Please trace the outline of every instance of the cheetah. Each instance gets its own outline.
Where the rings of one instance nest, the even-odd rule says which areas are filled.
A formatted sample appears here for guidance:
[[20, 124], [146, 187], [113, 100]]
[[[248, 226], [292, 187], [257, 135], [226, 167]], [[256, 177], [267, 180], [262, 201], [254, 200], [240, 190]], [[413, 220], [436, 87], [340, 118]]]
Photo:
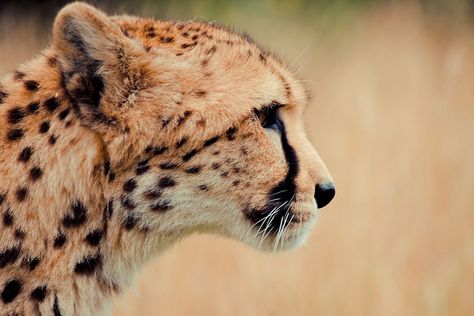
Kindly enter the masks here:
[[247, 37], [211, 23], [199, 22], [169, 22], [129, 16], [110, 16], [87, 4], [77, 2], [65, 6], [55, 18], [51, 45], [37, 57], [8, 74], [0, 82], [0, 315], [94, 315], [109, 314], [112, 300], [131, 282], [134, 275], [145, 262], [191, 233], [212, 233], [239, 240], [260, 250], [275, 251], [293, 248], [304, 242], [315, 221], [318, 209], [329, 203], [335, 194], [332, 178], [304, 132], [302, 120], [308, 97], [302, 85], [277, 58], [261, 49]]

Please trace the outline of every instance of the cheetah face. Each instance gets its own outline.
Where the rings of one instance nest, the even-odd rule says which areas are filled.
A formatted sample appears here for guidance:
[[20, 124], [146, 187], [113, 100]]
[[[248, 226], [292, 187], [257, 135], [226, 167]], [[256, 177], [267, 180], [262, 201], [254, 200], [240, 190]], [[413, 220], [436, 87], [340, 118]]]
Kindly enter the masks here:
[[87, 5], [73, 4], [62, 10], [55, 23], [54, 43], [62, 68], [65, 88], [73, 103], [84, 127], [94, 133], [104, 146], [104, 157], [111, 169], [103, 190], [118, 206], [127, 210], [121, 221], [127, 230], [144, 228], [161, 236], [180, 236], [195, 231], [214, 232], [243, 241], [259, 249], [274, 250], [291, 248], [303, 242], [315, 221], [318, 207], [323, 207], [331, 201], [335, 192], [330, 175], [303, 131], [303, 109], [307, 102], [306, 94], [300, 84], [285, 66], [242, 36], [213, 25], [195, 22], [183, 23], [163, 22], [124, 16], [110, 17]]

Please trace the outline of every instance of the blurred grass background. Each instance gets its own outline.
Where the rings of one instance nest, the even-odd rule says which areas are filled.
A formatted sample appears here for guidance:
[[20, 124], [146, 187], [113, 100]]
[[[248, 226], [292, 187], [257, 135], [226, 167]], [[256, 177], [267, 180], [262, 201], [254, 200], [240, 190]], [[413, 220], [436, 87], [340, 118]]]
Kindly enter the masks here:
[[[309, 135], [334, 176], [338, 191], [335, 201], [321, 212], [318, 224], [307, 245], [296, 251], [275, 255], [258, 253], [238, 243], [213, 236], [194, 236], [182, 242], [147, 266], [132, 289], [119, 299], [114, 310], [114, 316], [147, 315], [453, 315], [474, 315], [474, 1], [441, 1], [298, 0], [162, 1], [90, 1], [110, 13], [128, 13], [166, 19], [199, 19], [215, 21], [248, 33], [265, 48], [275, 52], [288, 62], [314, 94], [306, 116], [306, 125]], [[65, 1], [17, 1], [0, 2], [0, 72], [4, 73], [38, 53], [50, 40], [50, 29], [55, 14]]]

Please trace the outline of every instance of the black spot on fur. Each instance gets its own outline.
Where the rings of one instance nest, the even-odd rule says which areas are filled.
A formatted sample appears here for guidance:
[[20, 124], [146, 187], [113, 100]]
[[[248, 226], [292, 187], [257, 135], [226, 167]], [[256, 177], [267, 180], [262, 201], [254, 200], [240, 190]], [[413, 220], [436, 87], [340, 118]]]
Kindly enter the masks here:
[[170, 210], [173, 206], [171, 205], [171, 201], [167, 200], [161, 200], [151, 206], [151, 210], [155, 212], [164, 212]]
[[8, 132], [7, 137], [9, 141], [16, 141], [20, 139], [24, 136], [24, 131], [21, 129], [13, 129]]
[[11, 124], [16, 124], [22, 121], [26, 114], [24, 110], [20, 107], [16, 107], [9, 110], [7, 115], [8, 117], [8, 122]]
[[62, 233], [58, 233], [55, 238], [54, 240], [53, 247], [56, 249], [62, 248], [67, 240], [65, 235]]
[[197, 43], [195, 42], [191, 42], [193, 43], [185, 43], [180, 46], [184, 49], [195, 46]]
[[48, 132], [50, 128], [50, 123], [48, 121], [44, 121], [46, 122], [41, 123], [39, 129], [39, 133], [44, 134]]
[[16, 229], [14, 232], [14, 237], [18, 240], [22, 241], [25, 238], [26, 234], [25, 232], [20, 229]]
[[212, 145], [218, 141], [220, 137], [218, 136], [214, 136], [216, 137], [213, 137], [209, 139], [206, 142], [205, 140], [204, 147], [212, 146], [210, 145]]
[[150, 159], [145, 159], [143, 160], [138, 163], [138, 166], [143, 166], [148, 165]]
[[58, 116], [59, 119], [61, 120], [65, 120], [69, 113], [70, 113], [70, 109], [64, 109], [66, 110], [61, 111]]
[[163, 119], [162, 122], [162, 128], [164, 128], [171, 122], [171, 118], [166, 118], [168, 119]]
[[88, 244], [92, 246], [98, 246], [103, 236], [103, 231], [101, 230], [94, 230], [87, 235], [85, 239]]
[[90, 275], [94, 273], [101, 266], [102, 262], [102, 257], [100, 253], [97, 253], [97, 254], [84, 257], [80, 262], [76, 263], [74, 270], [75, 273], [81, 275]]
[[158, 183], [158, 186], [162, 188], [172, 187], [176, 185], [176, 184], [175, 180], [172, 177], [166, 176], [160, 179]]
[[109, 220], [111, 218], [112, 218], [114, 207], [113, 201], [111, 199], [107, 204], [107, 212]]
[[38, 167], [33, 167], [30, 171], [30, 179], [35, 182], [35, 181], [39, 180], [42, 176], [43, 175], [43, 171]]
[[136, 205], [131, 198], [126, 196], [122, 196], [120, 201], [122, 206], [129, 210], [134, 210], [132, 209], [136, 208]]
[[213, 45], [206, 53], [209, 55], [210, 55], [214, 54], [217, 50], [217, 46]]
[[155, 188], [147, 191], [143, 193], [143, 195], [146, 199], [150, 199], [151, 200], [155, 199], [160, 198], [163, 192], [160, 190]]
[[48, 141], [50, 145], [52, 145], [56, 144], [57, 140], [57, 137], [55, 135], [51, 135]]
[[224, 178], [229, 176], [229, 172], [227, 171], [223, 171], [225, 172], [221, 172], [220, 176], [221, 174], [221, 177], [225, 177]]
[[71, 213], [64, 217], [62, 222], [65, 227], [67, 228], [71, 228], [80, 226], [86, 222], [87, 216], [87, 209], [83, 203], [79, 201], [75, 201], [71, 206]]
[[13, 225], [14, 221], [14, 219], [13, 215], [9, 209], [3, 213], [3, 224], [8, 227]]
[[138, 166], [135, 171], [136, 173], [136, 175], [141, 175], [147, 172], [150, 168], [148, 165], [140, 165], [142, 166]]
[[50, 112], [54, 112], [59, 106], [59, 103], [57, 99], [57, 98], [52, 97], [54, 98], [51, 98], [47, 99], [44, 103], [45, 108]]
[[164, 162], [166, 163], [162, 163], [158, 166], [162, 169], [165, 170], [169, 170], [177, 168], [177, 164], [176, 164], [169, 162]]
[[23, 258], [22, 262], [21, 263], [22, 266], [32, 271], [37, 267], [41, 260], [37, 257], [28, 257], [30, 256]]
[[155, 156], [163, 154], [168, 148], [166, 147], [159, 146], [157, 147], [153, 150], [153, 153]]
[[171, 43], [175, 40], [174, 39], [173, 37], [161, 37], [160, 40], [160, 42], [165, 44], [170, 43]]
[[196, 149], [193, 149], [187, 153], [182, 157], [183, 161], [188, 161], [200, 151]]
[[150, 145], [145, 148], [145, 152], [146, 154], [150, 154], [153, 150], [153, 147]]
[[109, 173], [111, 169], [111, 165], [109, 160], [106, 160], [104, 163], [104, 174], [106, 177]]
[[0, 207], [2, 205], [5, 199], [5, 195], [4, 194], [0, 194]]
[[133, 215], [134, 214], [129, 214], [126, 218], [123, 224], [123, 226], [126, 230], [130, 230], [134, 228], [138, 222], [138, 218]]
[[183, 138], [176, 143], [176, 148], [180, 148], [186, 144], [188, 140], [185, 136], [184, 138]]
[[22, 202], [27, 198], [28, 194], [28, 189], [25, 187], [22, 187], [18, 188], [15, 194], [17, 199], [17, 201]]
[[229, 128], [226, 132], [226, 136], [229, 141], [231, 141], [235, 139], [236, 128], [234, 127]]
[[192, 112], [190, 111], [186, 111], [184, 112], [182, 117], [179, 117], [178, 121], [177, 122], [177, 126], [180, 126], [191, 116]]
[[209, 189], [208, 185], [203, 184], [198, 186], [199, 190], [203, 191], [207, 191]]
[[37, 91], [39, 87], [39, 83], [37, 81], [31, 80], [29, 80], [24, 82], [25, 87], [28, 91], [33, 92]]
[[0, 89], [0, 104], [3, 104], [5, 100], [8, 96], [8, 95], [9, 94], [4, 91]]
[[30, 296], [31, 298], [32, 299], [36, 301], [41, 302], [45, 299], [45, 298], [47, 294], [47, 286], [45, 285], [37, 287], [31, 292]]
[[10, 303], [21, 293], [22, 289], [22, 281], [21, 281], [17, 279], [12, 279], [14, 280], [7, 281], [2, 291], [1, 295], [2, 301], [6, 304]]
[[19, 246], [15, 246], [4, 250], [0, 253], [0, 268], [4, 268], [5, 266], [13, 264], [17, 259], [21, 249], [20, 248]]
[[149, 38], [154, 38], [156, 35], [157, 34], [153, 31], [150, 31], [146, 32], [145, 36]]
[[21, 162], [28, 162], [31, 157], [32, 153], [33, 155], [33, 151], [32, 147], [25, 147], [20, 153], [18, 160]]
[[185, 172], [189, 174], [196, 174], [200, 172], [201, 168], [202, 167], [196, 166], [195, 166], [185, 169]]
[[37, 102], [33, 102], [29, 104], [28, 103], [27, 107], [26, 107], [29, 114], [37, 114], [39, 109], [39, 103]]
[[116, 176], [116, 175], [112, 170], [109, 174], [108, 180], [109, 182], [113, 182], [115, 180]]
[[134, 191], [136, 189], [137, 185], [136, 180], [134, 179], [129, 179], [129, 180], [125, 182], [123, 186], [123, 190], [128, 193], [130, 193]]

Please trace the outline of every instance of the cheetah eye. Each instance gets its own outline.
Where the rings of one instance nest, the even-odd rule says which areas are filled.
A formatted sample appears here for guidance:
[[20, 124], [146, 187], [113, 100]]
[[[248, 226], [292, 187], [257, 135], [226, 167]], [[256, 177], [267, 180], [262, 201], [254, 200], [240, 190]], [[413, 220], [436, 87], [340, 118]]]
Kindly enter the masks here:
[[255, 110], [255, 113], [260, 122], [262, 127], [266, 129], [272, 129], [279, 130], [280, 122], [278, 115], [278, 109], [281, 105], [274, 103], [272, 103], [272, 104], [268, 106], [258, 110]]

